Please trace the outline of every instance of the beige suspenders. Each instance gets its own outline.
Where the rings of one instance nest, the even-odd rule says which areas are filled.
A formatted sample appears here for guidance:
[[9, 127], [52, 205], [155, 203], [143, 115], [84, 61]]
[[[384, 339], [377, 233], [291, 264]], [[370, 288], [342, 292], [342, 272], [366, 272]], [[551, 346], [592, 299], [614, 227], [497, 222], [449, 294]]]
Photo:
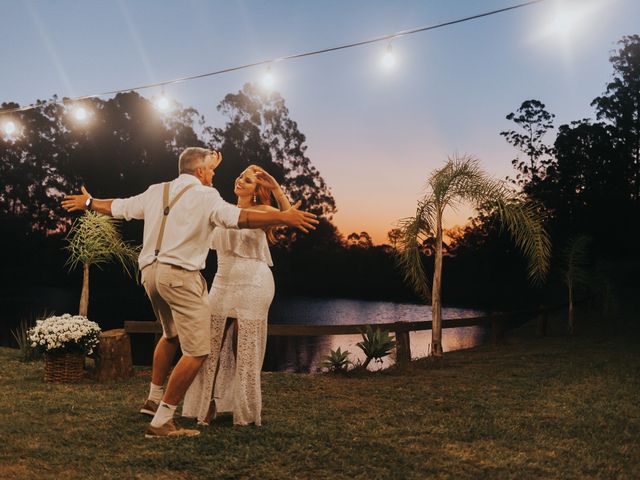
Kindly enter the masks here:
[[173, 200], [169, 204], [169, 191], [170, 183], [168, 182], [164, 183], [163, 196], [163, 216], [154, 254], [157, 259], [161, 246], [165, 228], [167, 217], [171, 209], [184, 193], [196, 184], [190, 184], [186, 186], [175, 196]]

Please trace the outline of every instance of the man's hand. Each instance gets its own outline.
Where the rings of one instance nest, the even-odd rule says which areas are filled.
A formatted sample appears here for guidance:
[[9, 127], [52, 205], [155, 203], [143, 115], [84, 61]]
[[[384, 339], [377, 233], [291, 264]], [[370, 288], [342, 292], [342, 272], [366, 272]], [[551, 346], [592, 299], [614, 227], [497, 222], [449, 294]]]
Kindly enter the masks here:
[[92, 197], [83, 185], [81, 188], [82, 195], [66, 195], [62, 202], [62, 207], [69, 212], [81, 210], [87, 210], [88, 208], [86, 204], [87, 199]]
[[284, 223], [288, 226], [296, 228], [306, 233], [310, 230], [315, 230], [316, 226], [319, 222], [314, 214], [305, 211], [301, 211], [298, 209], [301, 205], [301, 201], [298, 201], [290, 208], [282, 213], [284, 218], [283, 219]]

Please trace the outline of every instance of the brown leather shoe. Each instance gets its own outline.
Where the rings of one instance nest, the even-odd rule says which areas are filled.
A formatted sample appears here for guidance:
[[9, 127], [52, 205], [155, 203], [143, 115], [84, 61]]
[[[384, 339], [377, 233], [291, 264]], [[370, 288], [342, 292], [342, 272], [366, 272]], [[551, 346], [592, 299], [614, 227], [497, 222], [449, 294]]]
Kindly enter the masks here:
[[171, 419], [160, 427], [154, 427], [149, 425], [145, 433], [145, 438], [175, 437], [194, 437], [200, 435], [200, 430], [186, 429], [182, 428], [176, 423], [174, 419]]
[[159, 404], [149, 399], [147, 399], [140, 410], [140, 413], [152, 416], [154, 416], [159, 406]]

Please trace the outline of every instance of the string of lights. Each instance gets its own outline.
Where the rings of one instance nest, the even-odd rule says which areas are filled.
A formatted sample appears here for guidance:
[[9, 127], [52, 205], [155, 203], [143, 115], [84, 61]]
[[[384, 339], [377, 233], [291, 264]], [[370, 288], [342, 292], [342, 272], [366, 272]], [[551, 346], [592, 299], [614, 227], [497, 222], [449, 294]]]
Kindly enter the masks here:
[[[136, 91], [167, 86], [192, 80], [219, 75], [263, 65], [267, 65], [267, 73], [265, 79], [265, 83], [272, 81], [270, 66], [275, 63], [343, 50], [381, 42], [387, 42], [399, 38], [482, 18], [522, 8], [545, 1], [546, 0], [530, 0], [526, 2], [446, 22], [401, 31], [365, 40], [312, 51], [294, 54], [255, 62], [201, 74], [191, 75], [164, 81], [141, 85], [133, 87], [109, 91], [59, 100], [53, 99], [20, 107], [0, 110], [0, 115], [25, 111], [46, 106], [50, 104], [58, 104], [78, 102], [83, 100], [114, 95], [125, 92]], [[394, 62], [390, 43], [389, 43], [383, 61], [384, 66], [392, 66]], [[82, 120], [87, 115], [82, 107], [77, 107], [75, 114], [77, 119]], [[167, 110], [167, 99], [163, 97], [159, 101], [158, 107], [162, 110]]]

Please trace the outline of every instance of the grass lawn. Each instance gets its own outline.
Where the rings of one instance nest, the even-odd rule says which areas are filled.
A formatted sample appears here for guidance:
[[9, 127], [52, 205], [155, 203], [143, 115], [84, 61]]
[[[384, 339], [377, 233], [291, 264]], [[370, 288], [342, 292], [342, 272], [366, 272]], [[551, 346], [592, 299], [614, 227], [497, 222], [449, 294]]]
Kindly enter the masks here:
[[131, 381], [109, 384], [84, 383], [72, 386], [43, 384], [43, 362], [20, 363], [17, 350], [0, 349], [0, 478], [136, 478], [143, 479], [240, 478], [280, 479], [291, 478], [423, 479], [534, 478], [640, 478], [640, 352], [637, 335], [602, 339], [586, 336], [520, 340], [508, 339], [505, 345], [448, 353], [439, 365], [427, 360], [413, 362], [409, 367], [382, 372], [342, 376], [263, 373], [263, 427], [233, 427], [229, 417], [220, 418], [197, 439], [145, 439], [142, 435], [148, 419], [136, 412], [146, 394], [151, 371], [141, 368]]

